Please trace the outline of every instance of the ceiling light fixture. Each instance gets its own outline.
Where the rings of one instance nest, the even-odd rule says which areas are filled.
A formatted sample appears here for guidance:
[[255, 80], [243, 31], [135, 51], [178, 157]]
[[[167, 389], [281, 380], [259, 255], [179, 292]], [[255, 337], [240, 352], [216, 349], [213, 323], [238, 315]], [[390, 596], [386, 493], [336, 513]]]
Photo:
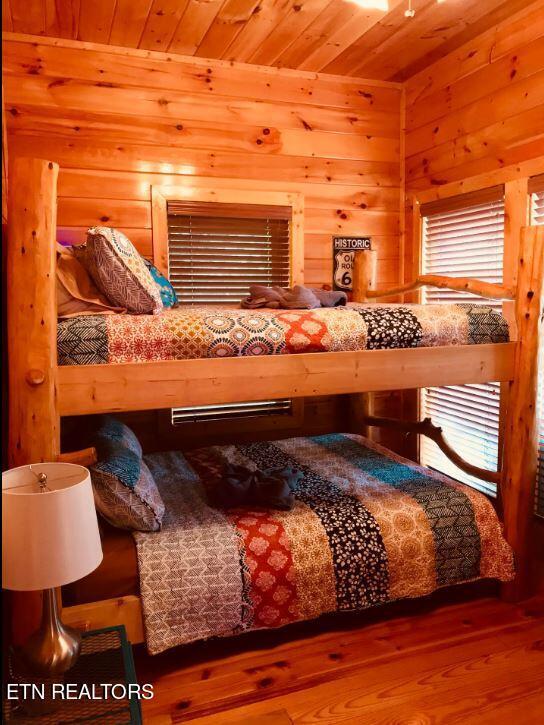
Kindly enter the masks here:
[[412, 7], [412, 0], [408, 0], [408, 8], [406, 9], [404, 14], [406, 18], [413, 18], [415, 15], [415, 11]]
[[388, 0], [347, 0], [350, 2], [357, 5], [362, 8], [379, 10], [385, 12], [389, 12], [389, 4]]

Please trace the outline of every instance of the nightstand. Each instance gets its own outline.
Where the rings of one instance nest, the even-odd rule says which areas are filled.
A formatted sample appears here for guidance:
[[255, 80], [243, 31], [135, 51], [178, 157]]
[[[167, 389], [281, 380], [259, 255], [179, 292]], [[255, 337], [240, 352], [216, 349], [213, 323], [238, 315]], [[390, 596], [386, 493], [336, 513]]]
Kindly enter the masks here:
[[[134, 691], [137, 683], [131, 644], [127, 639], [125, 628], [121, 625], [82, 633], [81, 654], [74, 667], [64, 674], [53, 678], [39, 678], [34, 675], [25, 674], [17, 660], [16, 652], [10, 653], [4, 690], [3, 713], [4, 722], [31, 725], [68, 725], [72, 723], [99, 723], [103, 725], [141, 725], [141, 712], [139, 700], [135, 692], [129, 693], [129, 684]], [[18, 695], [17, 699], [8, 699], [8, 687], [11, 683], [11, 697]]]

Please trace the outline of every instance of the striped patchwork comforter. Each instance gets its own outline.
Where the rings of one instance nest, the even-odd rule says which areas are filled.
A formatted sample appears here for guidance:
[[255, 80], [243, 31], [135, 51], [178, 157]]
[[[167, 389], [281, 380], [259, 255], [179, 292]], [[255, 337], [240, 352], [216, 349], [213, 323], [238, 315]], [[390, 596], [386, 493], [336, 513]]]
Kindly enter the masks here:
[[[490, 501], [476, 491], [398, 457], [356, 435], [333, 435], [203, 449], [189, 455], [190, 466], [180, 452], [146, 456], [167, 508], [161, 533], [135, 533], [148, 647], [150, 653], [158, 653], [170, 647], [214, 636], [226, 636], [257, 628], [276, 627], [335, 611], [362, 609], [400, 598], [423, 596], [440, 587], [487, 577], [505, 581], [513, 577], [512, 553], [501, 532], [501, 528]], [[296, 489], [296, 505], [290, 512], [213, 509], [207, 503], [209, 490], [221, 485], [221, 472], [226, 461], [254, 468], [293, 466], [302, 471], [304, 477]]]
[[499, 313], [484, 305], [459, 304], [411, 305], [377, 304], [351, 304], [346, 307], [305, 310], [247, 310], [219, 307], [189, 307], [167, 310], [159, 315], [98, 315], [82, 316], [61, 320], [58, 325], [58, 360], [60, 365], [103, 364], [259, 355], [460, 345], [505, 342], [509, 339], [508, 323]]

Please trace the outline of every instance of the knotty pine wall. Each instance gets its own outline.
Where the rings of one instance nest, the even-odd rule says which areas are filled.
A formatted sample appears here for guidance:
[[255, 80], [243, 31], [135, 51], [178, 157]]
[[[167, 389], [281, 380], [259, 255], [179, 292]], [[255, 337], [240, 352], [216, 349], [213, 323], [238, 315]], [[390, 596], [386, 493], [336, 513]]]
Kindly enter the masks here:
[[[544, 0], [539, 0], [496, 25], [412, 77], [405, 84], [405, 165], [406, 209], [404, 242], [405, 280], [411, 280], [419, 268], [420, 230], [413, 212], [416, 195], [427, 201], [501, 184], [522, 182], [532, 175], [544, 173]], [[518, 229], [525, 221], [517, 206], [524, 201], [508, 191], [506, 211], [505, 277], [510, 280], [516, 272]], [[414, 417], [417, 409], [417, 395], [407, 391], [403, 396], [403, 416]], [[417, 456], [415, 439], [403, 449], [409, 457]]]
[[537, 2], [446, 56], [407, 81], [406, 88], [406, 186], [409, 191], [440, 187], [452, 182], [459, 182], [486, 173], [490, 186], [497, 182], [497, 171], [544, 155], [544, 2]]
[[[10, 160], [21, 154], [45, 158], [59, 162], [58, 238], [73, 243], [84, 241], [87, 227], [98, 223], [123, 229], [144, 255], [152, 256], [150, 186], [189, 183], [196, 177], [231, 179], [233, 187], [302, 191], [305, 198], [305, 283], [312, 286], [332, 283], [332, 234], [370, 234], [379, 253], [378, 277], [381, 286], [399, 282], [399, 216], [401, 196], [400, 139], [401, 87], [395, 84], [258, 67], [133, 50], [8, 34], [4, 36], [4, 84]], [[308, 401], [297, 430], [274, 421], [273, 435], [346, 429], [346, 401], [341, 398]], [[397, 399], [390, 394], [380, 398], [379, 411], [392, 413]], [[208, 424], [202, 433], [223, 438], [225, 431]], [[142, 434], [148, 417], [139, 418]], [[264, 418], [260, 423], [262, 436], [268, 424]]]

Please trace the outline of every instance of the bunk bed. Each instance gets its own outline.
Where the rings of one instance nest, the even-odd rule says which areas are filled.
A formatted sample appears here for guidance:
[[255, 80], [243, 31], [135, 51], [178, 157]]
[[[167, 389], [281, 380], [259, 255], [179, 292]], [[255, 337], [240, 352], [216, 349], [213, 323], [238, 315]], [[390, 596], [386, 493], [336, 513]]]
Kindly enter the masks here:
[[[517, 283], [514, 289], [467, 279], [421, 276], [408, 285], [378, 292], [374, 288], [375, 258], [363, 255], [358, 258], [355, 285], [356, 298], [361, 302], [408, 292], [426, 285], [443, 286], [495, 299], [515, 301], [517, 334], [511, 334], [509, 342], [441, 347], [377, 350], [356, 350], [259, 357], [236, 357], [81, 365], [59, 365], [57, 357], [57, 326], [55, 262], [57, 164], [39, 159], [20, 158], [15, 161], [10, 181], [8, 254], [9, 438], [10, 465], [15, 466], [37, 461], [63, 460], [88, 464], [93, 461], [93, 449], [63, 454], [60, 449], [60, 417], [103, 413], [239, 402], [243, 390], [243, 401], [336, 394], [364, 395], [378, 391], [498, 381], [509, 384], [508, 411], [503, 437], [502, 471], [490, 473], [490, 480], [498, 480], [505, 535], [515, 554], [518, 569], [515, 581], [504, 586], [504, 595], [510, 599], [522, 597], [527, 585], [527, 550], [536, 472], [536, 399], [538, 337], [542, 311], [542, 281], [544, 262], [544, 228], [526, 227], [521, 234]], [[86, 628], [124, 623], [133, 643], [144, 640], [141, 603], [137, 593], [65, 608], [63, 621]], [[447, 448], [439, 432], [428, 423], [397, 424], [430, 435]], [[395, 425], [390, 421], [368, 417], [368, 425]]]

